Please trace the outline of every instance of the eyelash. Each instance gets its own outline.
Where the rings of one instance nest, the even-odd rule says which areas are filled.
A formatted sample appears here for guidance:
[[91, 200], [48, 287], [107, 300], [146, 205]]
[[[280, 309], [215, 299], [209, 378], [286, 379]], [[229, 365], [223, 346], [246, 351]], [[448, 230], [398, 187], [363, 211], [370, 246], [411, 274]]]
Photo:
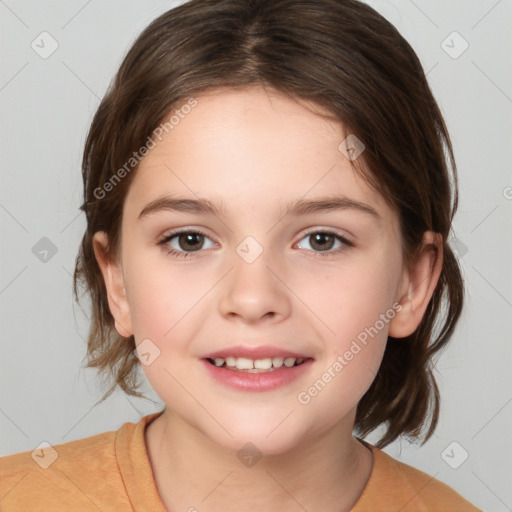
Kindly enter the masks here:
[[[334, 250], [326, 251], [315, 251], [307, 250], [320, 257], [329, 257], [347, 250], [353, 247], [353, 243], [343, 236], [327, 230], [318, 229], [307, 232], [302, 236], [301, 240], [309, 236], [316, 234], [325, 234], [335, 236], [333, 237], [339, 241], [344, 245]], [[203, 232], [196, 229], [181, 229], [172, 232], [164, 236], [158, 243], [158, 245], [164, 246], [174, 238], [180, 235], [189, 233], [202, 235], [207, 238], [210, 238]], [[195, 257], [194, 252], [202, 252], [202, 250], [188, 252], [175, 250], [167, 246], [168, 255], [179, 258]]]

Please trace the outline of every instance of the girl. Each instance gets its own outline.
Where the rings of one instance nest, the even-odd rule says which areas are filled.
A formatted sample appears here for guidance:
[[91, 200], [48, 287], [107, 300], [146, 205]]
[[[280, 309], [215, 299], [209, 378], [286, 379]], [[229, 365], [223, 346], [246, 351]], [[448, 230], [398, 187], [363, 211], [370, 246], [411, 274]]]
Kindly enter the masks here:
[[[438, 421], [439, 397], [432, 371], [432, 358], [450, 339], [462, 309], [463, 287], [459, 266], [447, 241], [457, 204], [456, 171], [449, 135], [416, 55], [397, 30], [371, 8], [355, 0], [218, 0], [192, 0], [158, 17], [131, 47], [95, 116], [86, 143], [83, 162], [84, 202], [87, 224], [75, 270], [75, 294], [80, 284], [91, 294], [93, 314], [88, 342], [89, 364], [114, 378], [106, 397], [118, 386], [137, 397], [139, 367], [165, 404], [165, 409], [115, 431], [2, 459], [2, 510], [201, 511], [263, 510], [394, 511], [470, 511], [479, 510], [439, 480], [391, 458], [380, 449], [402, 436], [428, 440]], [[363, 438], [378, 427], [386, 427], [375, 447]]]

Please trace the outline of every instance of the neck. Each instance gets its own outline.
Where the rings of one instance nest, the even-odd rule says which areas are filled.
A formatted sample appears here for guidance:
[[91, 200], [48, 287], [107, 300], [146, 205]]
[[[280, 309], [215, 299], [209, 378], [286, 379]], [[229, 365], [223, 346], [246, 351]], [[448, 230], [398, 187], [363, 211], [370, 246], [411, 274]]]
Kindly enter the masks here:
[[352, 436], [353, 417], [348, 421], [343, 421], [327, 432], [311, 437], [299, 446], [285, 453], [264, 456], [252, 465], [249, 458], [246, 466], [230, 451], [212, 441], [167, 408], [162, 415], [157, 418], [146, 428], [145, 440], [157, 488], [164, 504], [168, 510], [186, 510], [204, 512], [223, 510], [224, 512], [254, 510], [254, 504], [258, 503], [258, 509], [274, 512], [296, 511], [300, 507], [307, 510], [323, 510], [331, 512], [349, 511], [362, 493], [371, 473], [373, 458], [371, 452]]

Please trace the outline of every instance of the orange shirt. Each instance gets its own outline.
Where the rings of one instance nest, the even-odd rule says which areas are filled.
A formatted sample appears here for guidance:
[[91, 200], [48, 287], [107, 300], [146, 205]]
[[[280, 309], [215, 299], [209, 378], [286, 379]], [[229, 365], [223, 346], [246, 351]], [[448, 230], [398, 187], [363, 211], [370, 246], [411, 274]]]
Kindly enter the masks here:
[[[158, 494], [145, 444], [144, 433], [145, 426], [162, 412], [143, 416], [137, 424], [125, 423], [119, 430], [107, 432], [79, 440], [7, 456], [0, 458], [0, 511], [5, 512], [99, 512], [158, 512], [166, 510]], [[372, 450], [374, 457], [373, 470], [364, 492], [351, 512], [478, 512], [479, 510], [446, 485], [424, 473], [394, 459], [381, 450], [367, 444]]]

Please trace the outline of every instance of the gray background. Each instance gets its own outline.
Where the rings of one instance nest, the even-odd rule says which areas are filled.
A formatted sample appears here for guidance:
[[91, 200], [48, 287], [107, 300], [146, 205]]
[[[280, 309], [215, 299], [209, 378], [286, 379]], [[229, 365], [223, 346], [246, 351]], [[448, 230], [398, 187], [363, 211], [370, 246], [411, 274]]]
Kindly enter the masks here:
[[[169, 1], [28, 1], [0, 0], [1, 73], [0, 77], [1, 155], [0, 219], [2, 238], [0, 285], [1, 337], [0, 455], [33, 449], [42, 441], [57, 444], [111, 430], [161, 408], [158, 398], [144, 383], [155, 403], [129, 397], [119, 391], [97, 406], [102, 391], [94, 370], [83, 369], [88, 314], [73, 303], [71, 290], [74, 261], [86, 220], [78, 208], [81, 202], [80, 159], [87, 129], [103, 94], [130, 44], [150, 21], [175, 4]], [[511, 38], [512, 4], [511, 0], [383, 1], [368, 2], [394, 23], [418, 53], [446, 119], [453, 140], [460, 176], [460, 206], [455, 223], [456, 244], [466, 280], [468, 293], [466, 311], [449, 348], [440, 357], [436, 372], [443, 399], [440, 425], [432, 439], [421, 448], [404, 441], [391, 444], [385, 451], [449, 484], [480, 508], [497, 512], [512, 510], [511, 467], [512, 440], [509, 434], [512, 421], [511, 331], [512, 283], [510, 264], [512, 253], [512, 188], [511, 161], [512, 105]], [[33, 48], [45, 30], [59, 43], [56, 51], [44, 60]], [[45, 39], [45, 51], [52, 47], [50, 39]], [[469, 46], [460, 56], [466, 40]]]

